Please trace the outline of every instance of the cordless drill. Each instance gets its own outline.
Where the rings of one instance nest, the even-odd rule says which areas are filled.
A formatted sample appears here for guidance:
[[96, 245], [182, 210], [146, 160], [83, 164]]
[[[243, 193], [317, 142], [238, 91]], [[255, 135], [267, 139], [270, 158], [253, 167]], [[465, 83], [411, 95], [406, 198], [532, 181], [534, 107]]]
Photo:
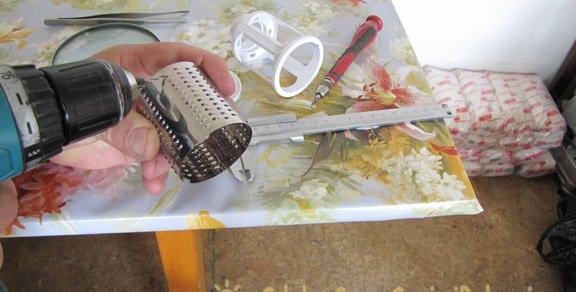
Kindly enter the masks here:
[[33, 65], [12, 66], [0, 65], [0, 181], [7, 180], [40, 164], [62, 151], [63, 146], [101, 132], [119, 123], [128, 113], [139, 94], [139, 87], [144, 82], [118, 66], [101, 60], [87, 60], [67, 64], [38, 68]]

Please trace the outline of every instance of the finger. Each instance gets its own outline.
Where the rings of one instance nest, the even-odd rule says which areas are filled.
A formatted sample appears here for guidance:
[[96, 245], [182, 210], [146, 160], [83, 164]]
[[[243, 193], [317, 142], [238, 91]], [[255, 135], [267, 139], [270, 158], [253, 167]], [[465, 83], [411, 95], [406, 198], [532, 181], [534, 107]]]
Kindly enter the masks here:
[[233, 94], [235, 89], [234, 82], [229, 73], [228, 67], [223, 59], [214, 54], [199, 48], [180, 43], [161, 42], [141, 45], [126, 45], [113, 47], [105, 50], [93, 56], [92, 58], [101, 58], [118, 64], [134, 74], [147, 79], [163, 68], [174, 63], [187, 61], [193, 63], [202, 68], [213, 82], [223, 96], [229, 96]]
[[128, 164], [134, 160], [141, 161], [149, 160], [155, 157], [159, 150], [159, 138], [153, 125], [141, 115], [132, 110], [121, 123], [96, 137], [88, 138], [69, 145], [65, 147], [63, 152], [58, 155], [51, 158], [50, 160], [55, 163], [68, 166], [85, 169], [103, 169]]
[[143, 184], [146, 189], [151, 193], [156, 194], [160, 193], [164, 187], [167, 175], [171, 168], [170, 164], [166, 159], [163, 154], [159, 153], [154, 159], [148, 161], [144, 161], [141, 163], [141, 167], [143, 179]]
[[50, 161], [57, 164], [84, 169], [104, 169], [127, 164], [132, 160], [119, 150], [106, 142], [95, 138], [89, 138], [70, 145], [66, 146], [63, 152], [51, 158]]
[[142, 183], [144, 187], [149, 193], [159, 195], [162, 191], [166, 183], [168, 175], [168, 171], [166, 173], [158, 177], [153, 179], [149, 179], [143, 178]]
[[228, 68], [224, 60], [218, 56], [214, 54], [195, 47], [187, 46], [183, 44], [174, 44], [183, 47], [180, 49], [174, 51], [180, 54], [177, 59], [182, 60], [189, 60], [203, 69], [203, 70], [219, 89], [220, 93], [226, 96], [232, 95], [235, 91], [235, 85]]
[[[0, 234], [11, 224], [18, 213], [18, 200], [16, 194], [16, 187], [12, 181], [8, 180], [9, 181], [0, 182]], [[0, 268], [2, 268], [2, 263], [4, 260], [4, 252], [2, 249], [2, 245], [0, 245]]]
[[9, 181], [0, 182], [0, 233], [2, 233], [14, 220], [17, 214], [18, 206], [16, 187], [12, 181], [8, 180]]
[[138, 161], [145, 161], [153, 159], [157, 154], [159, 150], [159, 145], [160, 141], [157, 132], [152, 123], [148, 121], [145, 117], [134, 111], [131, 111], [122, 122], [115, 127], [109, 129], [98, 137], [100, 138], [128, 156]]
[[154, 179], [161, 176], [170, 171], [171, 167], [169, 163], [163, 154], [159, 153], [156, 157], [151, 160], [141, 162], [142, 173], [144, 178], [149, 179]]
[[[134, 55], [147, 56], [146, 62], [139, 62], [142, 67], [145, 68], [148, 73], [152, 72], [152, 75], [159, 70], [173, 63], [185, 61], [191, 62], [202, 68], [215, 85], [224, 96], [231, 96], [234, 92], [234, 82], [229, 73], [228, 67], [223, 59], [212, 53], [199, 48], [180, 43], [174, 43], [164, 42], [149, 45], [151, 47], [138, 47], [143, 53]], [[145, 51], [150, 51], [146, 55]]]
[[[18, 209], [18, 205], [16, 188], [12, 181], [8, 180], [9, 181], [0, 182], [0, 234], [13, 222], [16, 217]], [[0, 268], [2, 267], [3, 259], [3, 252], [1, 244], [0, 246]]]

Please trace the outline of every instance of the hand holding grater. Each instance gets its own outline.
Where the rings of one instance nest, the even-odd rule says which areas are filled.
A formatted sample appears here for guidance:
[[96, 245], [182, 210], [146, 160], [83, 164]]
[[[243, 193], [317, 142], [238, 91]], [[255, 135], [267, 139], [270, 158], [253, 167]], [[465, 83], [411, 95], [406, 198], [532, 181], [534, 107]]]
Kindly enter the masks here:
[[182, 180], [194, 183], [207, 180], [219, 174], [230, 167], [234, 162], [240, 158], [250, 143], [252, 132], [251, 128], [237, 112], [230, 106], [226, 100], [215, 88], [214, 84], [202, 70], [192, 63], [188, 62], [179, 62], [166, 67], [155, 74], [150, 81], [146, 82], [143, 89], [143, 101], [138, 109], [155, 125], [160, 137], [161, 149], [176, 173]]

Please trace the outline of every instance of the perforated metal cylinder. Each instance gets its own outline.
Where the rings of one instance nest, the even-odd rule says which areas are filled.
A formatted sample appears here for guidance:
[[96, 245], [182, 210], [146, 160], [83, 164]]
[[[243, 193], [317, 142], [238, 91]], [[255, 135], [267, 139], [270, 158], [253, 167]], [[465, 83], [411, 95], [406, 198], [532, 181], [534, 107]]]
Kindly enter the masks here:
[[217, 90], [212, 82], [202, 70], [190, 62], [181, 62], [169, 66], [156, 73], [150, 81], [145, 84], [143, 97], [144, 101], [139, 109], [153, 122], [157, 129], [161, 140], [161, 147], [163, 152], [180, 178], [193, 183], [207, 180], [219, 174], [230, 167], [242, 154], [249, 145], [252, 133], [250, 127], [221, 94]]

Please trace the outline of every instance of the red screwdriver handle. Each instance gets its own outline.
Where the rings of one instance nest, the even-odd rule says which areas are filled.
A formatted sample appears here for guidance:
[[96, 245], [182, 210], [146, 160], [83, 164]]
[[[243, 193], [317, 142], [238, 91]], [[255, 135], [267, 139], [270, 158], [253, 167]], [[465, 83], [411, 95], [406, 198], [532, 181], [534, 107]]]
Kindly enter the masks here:
[[351, 43], [327, 74], [326, 79], [329, 79], [333, 84], [337, 83], [360, 52], [370, 45], [375, 39], [378, 32], [383, 28], [383, 21], [378, 16], [372, 15], [366, 18], [366, 20], [358, 29], [354, 34]]

